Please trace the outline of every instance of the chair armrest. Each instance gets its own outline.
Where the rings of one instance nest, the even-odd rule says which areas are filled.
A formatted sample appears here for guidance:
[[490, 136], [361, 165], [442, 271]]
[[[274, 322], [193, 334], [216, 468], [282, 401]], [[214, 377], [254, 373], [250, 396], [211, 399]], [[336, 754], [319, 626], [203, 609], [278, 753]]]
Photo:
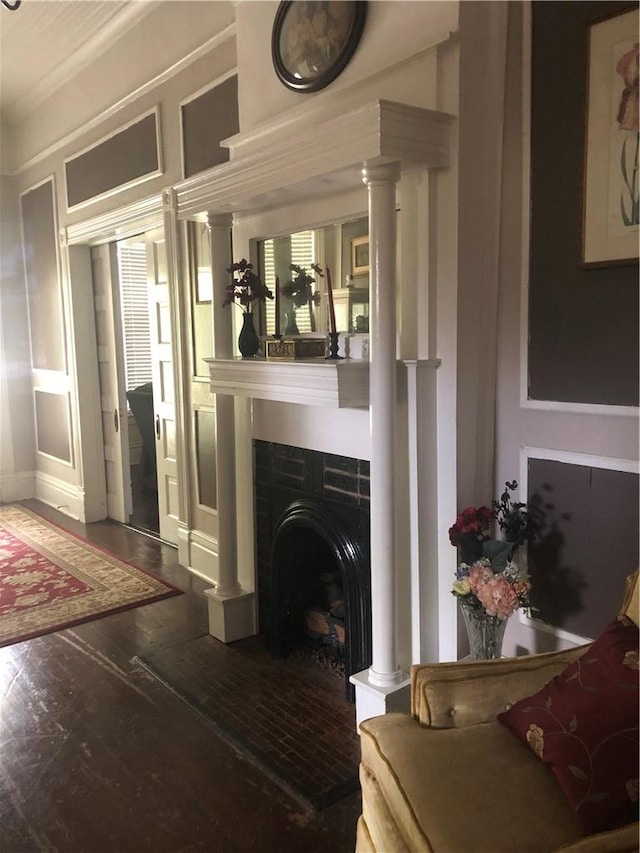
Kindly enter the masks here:
[[625, 826], [586, 837], [558, 848], [555, 853], [633, 853], [639, 849], [639, 841], [640, 825], [637, 821]]
[[494, 720], [497, 714], [539, 689], [589, 648], [590, 644], [567, 650], [500, 660], [413, 665], [411, 672], [411, 713], [416, 720], [424, 725], [442, 728], [456, 728]]

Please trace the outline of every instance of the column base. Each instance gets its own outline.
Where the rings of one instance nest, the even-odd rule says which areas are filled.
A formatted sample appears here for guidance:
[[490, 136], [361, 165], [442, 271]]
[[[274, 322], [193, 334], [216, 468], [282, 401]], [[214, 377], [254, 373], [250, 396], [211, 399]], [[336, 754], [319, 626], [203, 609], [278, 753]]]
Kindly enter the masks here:
[[228, 643], [254, 635], [256, 631], [254, 601], [254, 592], [243, 592], [234, 596], [219, 596], [214, 588], [203, 590], [208, 600], [209, 633], [221, 642]]
[[364, 720], [393, 711], [400, 711], [408, 713], [410, 709], [410, 677], [402, 672], [402, 679], [395, 685], [382, 687], [372, 684], [369, 679], [369, 670], [367, 669], [351, 676], [349, 680], [355, 686], [356, 694], [356, 721], [358, 729]]

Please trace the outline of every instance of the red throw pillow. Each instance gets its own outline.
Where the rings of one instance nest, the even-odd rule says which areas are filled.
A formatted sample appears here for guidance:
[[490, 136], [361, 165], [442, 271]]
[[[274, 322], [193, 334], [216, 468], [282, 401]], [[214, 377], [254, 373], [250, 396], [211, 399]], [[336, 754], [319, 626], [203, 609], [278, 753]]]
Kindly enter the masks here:
[[626, 616], [618, 616], [584, 654], [536, 693], [519, 701], [506, 711], [498, 715], [498, 720], [526, 743], [542, 761], [548, 764], [556, 776], [563, 791], [588, 833], [600, 832], [636, 819], [638, 806], [639, 680], [638, 627]]

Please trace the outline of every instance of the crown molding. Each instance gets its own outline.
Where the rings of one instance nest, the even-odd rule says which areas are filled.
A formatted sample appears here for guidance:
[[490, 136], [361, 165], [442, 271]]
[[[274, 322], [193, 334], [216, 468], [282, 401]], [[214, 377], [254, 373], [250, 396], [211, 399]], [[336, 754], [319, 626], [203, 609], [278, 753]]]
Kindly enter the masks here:
[[82, 244], [90, 244], [94, 245], [124, 239], [161, 226], [163, 222], [163, 194], [157, 194], [131, 204], [67, 227], [62, 230], [62, 238], [67, 245]]
[[27, 161], [16, 164], [9, 174], [16, 175], [31, 168], [62, 149], [69, 147], [78, 139], [82, 138], [90, 131], [98, 127], [148, 93], [159, 87], [229, 39], [236, 38], [236, 23], [234, 22], [215, 35], [189, 54], [179, 60], [167, 69], [82, 125], [51, 144]]

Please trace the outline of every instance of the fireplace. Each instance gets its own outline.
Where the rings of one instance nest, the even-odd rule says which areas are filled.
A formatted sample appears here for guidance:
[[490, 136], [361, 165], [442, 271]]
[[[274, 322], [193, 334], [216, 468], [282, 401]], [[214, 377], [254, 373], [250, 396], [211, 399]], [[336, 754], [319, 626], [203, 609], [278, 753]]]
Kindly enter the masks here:
[[371, 662], [371, 623], [369, 533], [369, 462], [273, 443], [254, 441], [257, 544], [257, 580], [259, 628], [272, 655], [285, 656], [305, 646], [319, 648], [323, 654], [333, 656], [343, 666], [346, 698], [353, 702], [354, 695], [349, 676], [368, 667]]

